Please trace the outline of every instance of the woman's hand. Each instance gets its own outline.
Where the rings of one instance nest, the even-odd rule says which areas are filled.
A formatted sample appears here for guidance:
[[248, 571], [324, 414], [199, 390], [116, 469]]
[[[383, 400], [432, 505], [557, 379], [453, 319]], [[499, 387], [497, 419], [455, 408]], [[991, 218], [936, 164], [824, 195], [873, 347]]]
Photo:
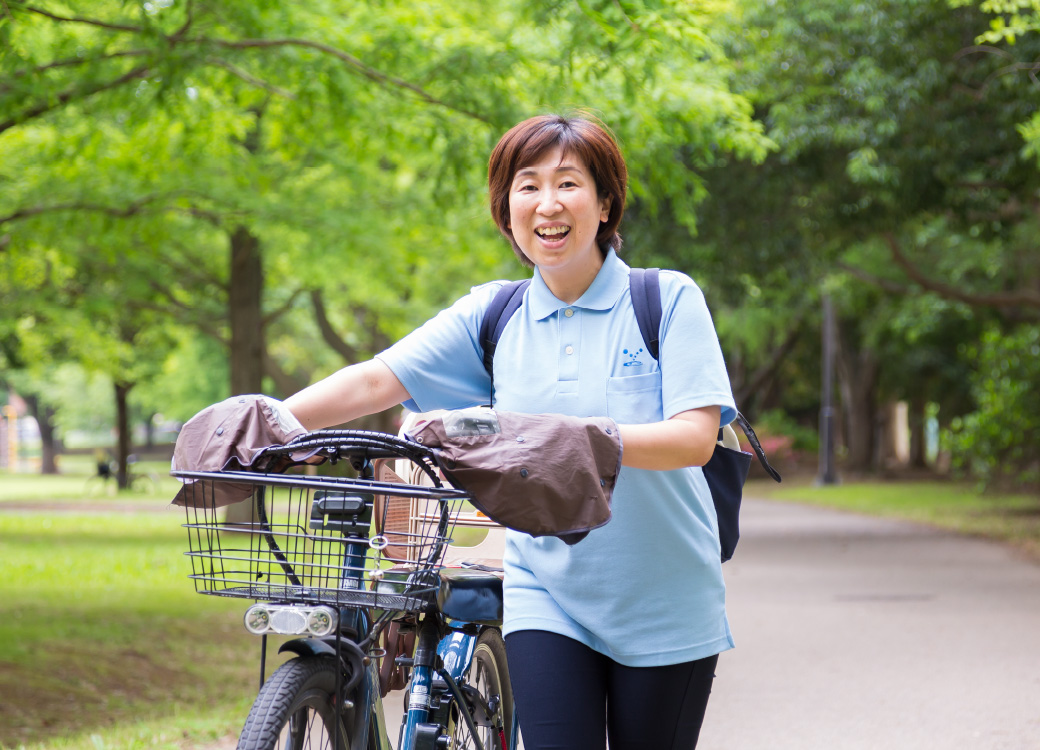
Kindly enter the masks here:
[[719, 406], [710, 406], [682, 412], [665, 421], [653, 423], [619, 425], [623, 446], [622, 464], [634, 468], [658, 470], [669, 470], [691, 466], [703, 466], [711, 457], [717, 442], [721, 410]]
[[284, 401], [284, 405], [292, 412], [307, 430], [311, 431], [345, 423], [363, 416], [388, 409], [409, 399], [410, 395], [388, 366], [378, 359], [374, 359], [347, 367], [297, 393]]

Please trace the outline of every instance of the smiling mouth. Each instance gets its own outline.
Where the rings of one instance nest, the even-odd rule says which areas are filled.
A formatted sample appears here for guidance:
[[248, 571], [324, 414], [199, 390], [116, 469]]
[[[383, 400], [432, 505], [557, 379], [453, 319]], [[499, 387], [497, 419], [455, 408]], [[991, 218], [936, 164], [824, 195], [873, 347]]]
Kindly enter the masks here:
[[568, 235], [571, 229], [571, 226], [555, 226], [535, 229], [535, 232], [539, 237], [548, 241], [557, 241], [562, 239]]

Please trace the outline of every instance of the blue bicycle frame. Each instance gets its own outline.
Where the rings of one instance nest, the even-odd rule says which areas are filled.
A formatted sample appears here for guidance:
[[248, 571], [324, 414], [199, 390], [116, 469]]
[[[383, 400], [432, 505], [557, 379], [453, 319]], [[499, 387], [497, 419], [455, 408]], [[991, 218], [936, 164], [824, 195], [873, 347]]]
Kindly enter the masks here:
[[[438, 726], [428, 723], [434, 710], [432, 701], [439, 697], [435, 687], [437, 676], [444, 684], [440, 691], [447, 689], [446, 696], [463, 705], [463, 699], [458, 687], [471, 667], [480, 630], [472, 633], [455, 628], [438, 641], [437, 635], [442, 617], [438, 614], [424, 619], [420, 626], [418, 642], [408, 688], [408, 709], [404, 719], [399, 750], [433, 750]], [[514, 710], [510, 736], [504, 738], [504, 750], [516, 750], [519, 739], [519, 724]], [[460, 716], [459, 721], [471, 721], [471, 716]], [[465, 623], [453, 622], [454, 627], [463, 627]], [[476, 736], [475, 726], [470, 725], [471, 733]], [[444, 665], [439, 669], [435, 668], [438, 662]]]
[[[445, 628], [445, 618], [438, 612], [430, 612], [420, 620], [418, 644], [412, 663], [411, 677], [407, 687], [407, 711], [403, 719], [398, 750], [434, 750], [442, 726], [430, 723], [436, 708], [432, 702], [445, 696], [464, 706], [463, 697], [458, 687], [470, 670], [480, 631], [478, 627], [452, 620], [452, 629], [442, 637], [438, 636]], [[351, 738], [350, 747], [367, 750], [373, 746], [368, 737], [373, 736], [375, 750], [391, 750], [384, 714], [377, 662], [371, 659], [357, 687], [356, 706], [370, 706], [370, 710], [362, 712]], [[344, 552], [344, 573], [340, 583], [343, 588], [357, 588], [363, 584], [363, 572], [369, 549], [368, 543], [347, 543]], [[331, 638], [323, 639], [300, 639], [283, 644], [280, 650], [301, 653], [330, 653], [335, 641]], [[368, 612], [362, 608], [343, 608], [340, 617], [340, 624], [357, 633], [367, 633], [370, 625]], [[504, 738], [504, 750], [516, 750], [519, 740], [519, 728], [515, 711], [509, 736]], [[470, 721], [472, 717], [460, 713], [459, 721]], [[470, 726], [471, 734], [476, 735], [475, 727]]]

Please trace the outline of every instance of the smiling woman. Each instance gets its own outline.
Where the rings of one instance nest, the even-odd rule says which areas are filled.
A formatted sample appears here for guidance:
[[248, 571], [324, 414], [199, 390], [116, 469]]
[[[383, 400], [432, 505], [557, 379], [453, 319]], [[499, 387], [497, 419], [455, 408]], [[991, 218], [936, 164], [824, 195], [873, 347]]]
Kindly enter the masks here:
[[558, 146], [540, 157], [533, 163], [518, 170], [511, 184], [508, 199], [510, 217], [507, 229], [525, 257], [540, 269], [543, 278], [555, 296], [565, 302], [574, 302], [589, 286], [603, 264], [604, 256], [596, 241], [599, 228], [609, 218], [611, 199], [609, 195], [600, 196], [595, 182], [585, 164]]
[[510, 228], [514, 182], [521, 174], [533, 169], [539, 163], [554, 154], [560, 155], [554, 162], [556, 167], [578, 170], [590, 179], [597, 198], [606, 201], [607, 214], [600, 219], [594, 240], [604, 253], [608, 250], [620, 251], [622, 241], [618, 230], [624, 210], [627, 190], [627, 168], [617, 144], [604, 125], [589, 119], [546, 115], [529, 119], [515, 126], [500, 139], [489, 160], [489, 195], [492, 215], [503, 235], [509, 239], [518, 258], [530, 268], [537, 264], [526, 255]]
[[[488, 160], [491, 214], [519, 260], [535, 270], [514, 312], [501, 329], [490, 373], [485, 364], [481, 322], [506, 282], [494, 281], [480, 286], [371, 361], [348, 367], [284, 401], [309, 430], [340, 423], [399, 402], [420, 412], [488, 404], [502, 412], [613, 419], [624, 447], [609, 520], [576, 543], [507, 530], [504, 559], [504, 632], [512, 686], [527, 748], [601, 749], [632, 750], [637, 747], [694, 748], [720, 653], [734, 646], [726, 616], [717, 517], [701, 467], [712, 453], [720, 427], [736, 417], [730, 386], [718, 340], [702, 292], [686, 274], [662, 270], [659, 357], [629, 355], [643, 343], [618, 230], [625, 207], [627, 172], [621, 152], [608, 130], [590, 118], [547, 115], [524, 120], [504, 134]], [[653, 580], [632, 576], [634, 570], [653, 571]]]

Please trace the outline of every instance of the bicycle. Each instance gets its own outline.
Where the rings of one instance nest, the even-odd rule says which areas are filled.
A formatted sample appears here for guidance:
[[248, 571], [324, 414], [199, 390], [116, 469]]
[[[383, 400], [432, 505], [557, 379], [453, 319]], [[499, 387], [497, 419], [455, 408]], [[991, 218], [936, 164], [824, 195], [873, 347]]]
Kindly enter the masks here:
[[[501, 634], [502, 584], [499, 572], [483, 566], [445, 567], [442, 561], [461, 517], [467, 494], [442, 482], [431, 450], [389, 434], [352, 430], [327, 430], [303, 435], [284, 446], [266, 449], [260, 459], [264, 472], [172, 472], [181, 481], [191, 481], [193, 501], [185, 506], [192, 574], [198, 593], [254, 600], [243, 617], [246, 630], [261, 637], [260, 689], [239, 737], [238, 750], [326, 748], [337, 750], [392, 750], [381, 705], [388, 681], [380, 678], [379, 662], [404, 685], [406, 708], [398, 734], [397, 750], [468, 748], [475, 750], [517, 750], [519, 732]], [[212, 493], [223, 482], [251, 489], [254, 519], [246, 523], [221, 520]], [[276, 473], [294, 464], [292, 453], [315, 450], [332, 464], [348, 459], [357, 477]], [[270, 634], [298, 636], [282, 644], [278, 652], [295, 654], [266, 680], [267, 639]], [[390, 461], [403, 461], [423, 483], [405, 481], [390, 468]], [[415, 651], [397, 649], [414, 635]]]
[[[84, 487], [84, 494], [90, 497], [98, 497], [102, 495], [113, 497], [118, 494], [118, 487], [117, 466], [115, 460], [97, 460], [95, 473], [88, 477]], [[134, 466], [137, 462], [136, 456], [129, 456], [127, 466], [127, 490], [135, 493], [153, 495], [158, 491], [159, 483], [159, 475], [151, 471], [139, 472], [134, 470]]]

